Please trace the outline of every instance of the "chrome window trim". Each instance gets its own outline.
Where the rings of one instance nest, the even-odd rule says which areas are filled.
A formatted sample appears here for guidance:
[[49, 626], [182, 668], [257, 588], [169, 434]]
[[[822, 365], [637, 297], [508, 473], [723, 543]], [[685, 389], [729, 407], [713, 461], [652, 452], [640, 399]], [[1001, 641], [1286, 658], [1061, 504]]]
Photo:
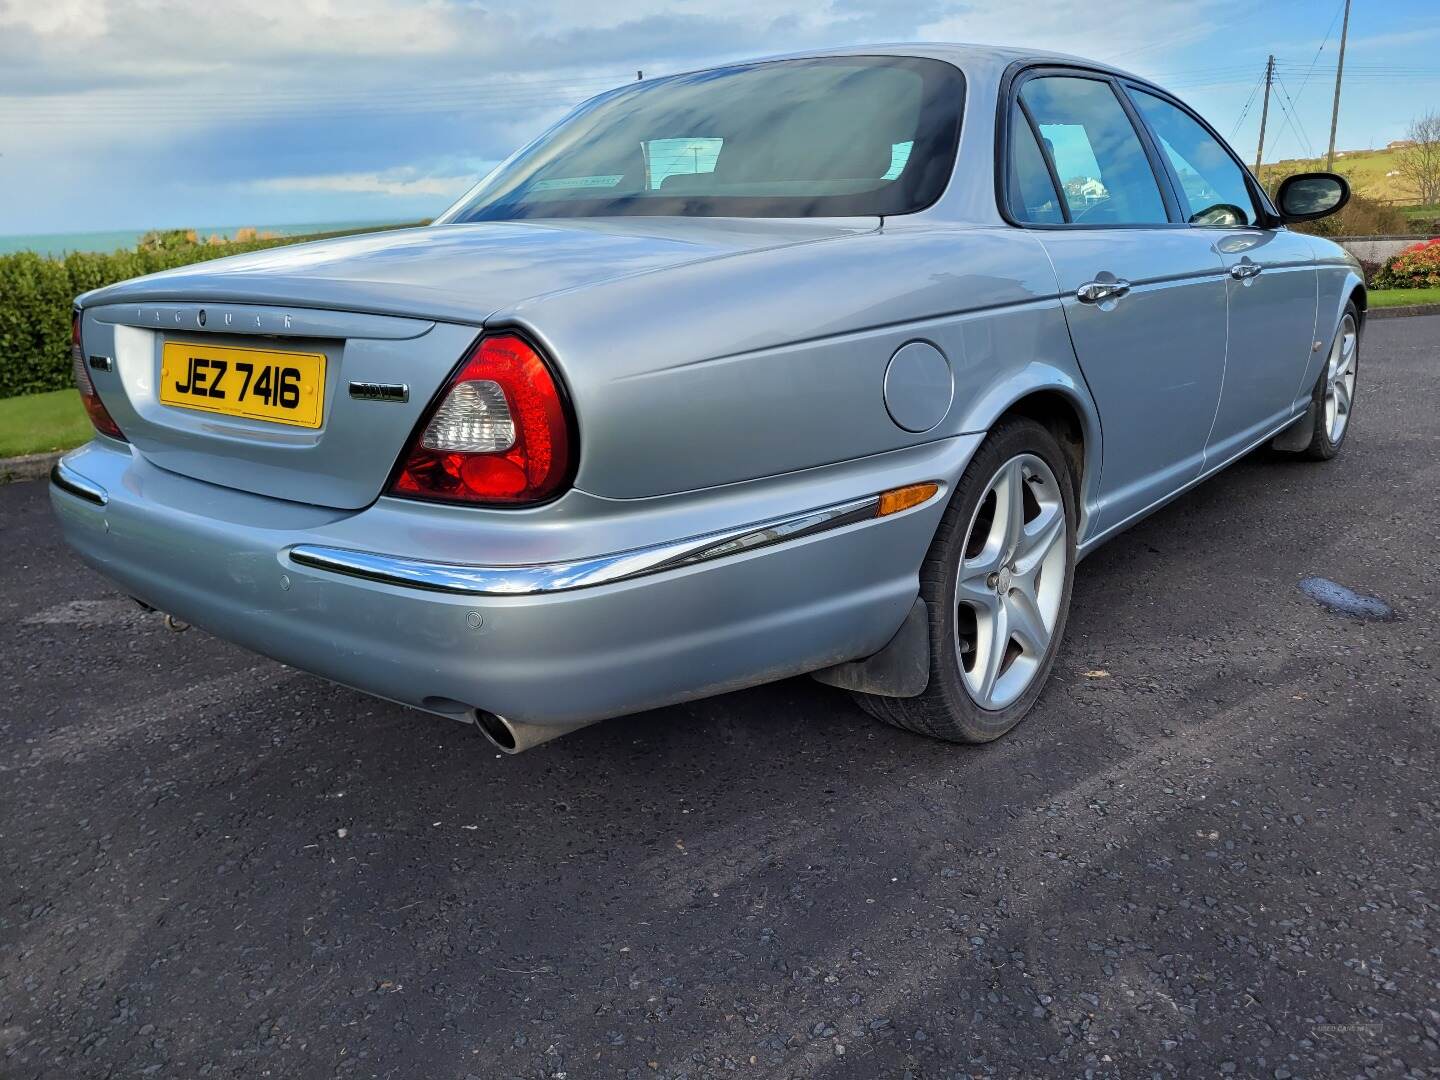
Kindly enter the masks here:
[[[547, 564], [486, 566], [440, 563], [345, 549], [302, 544], [292, 547], [287, 554], [294, 565], [387, 584], [455, 595], [521, 596], [561, 592], [612, 584], [764, 548], [877, 518], [881, 496], [875, 494], [785, 517], [723, 531], [592, 558]], [[940, 496], [939, 489], [925, 504]]]
[[109, 500], [106, 490], [65, 465], [64, 461], [57, 461], [51, 470], [50, 481], [53, 486], [69, 494], [101, 507], [106, 506]]

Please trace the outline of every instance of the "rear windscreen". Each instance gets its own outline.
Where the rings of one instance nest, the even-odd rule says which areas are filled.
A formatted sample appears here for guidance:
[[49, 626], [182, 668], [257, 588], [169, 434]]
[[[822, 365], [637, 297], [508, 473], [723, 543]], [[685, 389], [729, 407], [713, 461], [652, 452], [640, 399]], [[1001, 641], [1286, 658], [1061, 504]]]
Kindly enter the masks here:
[[486, 179], [441, 220], [460, 222], [552, 217], [636, 215], [792, 217], [906, 214], [924, 208], [939, 198], [953, 166], [963, 91], [962, 77], [956, 68], [933, 59], [865, 56], [782, 61], [723, 68], [636, 84], [588, 103]]

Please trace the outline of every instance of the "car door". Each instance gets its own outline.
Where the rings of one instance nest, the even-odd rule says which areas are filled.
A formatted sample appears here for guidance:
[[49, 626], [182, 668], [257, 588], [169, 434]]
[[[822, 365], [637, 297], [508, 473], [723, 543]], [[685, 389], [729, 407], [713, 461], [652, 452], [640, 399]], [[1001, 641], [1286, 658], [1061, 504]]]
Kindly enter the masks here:
[[1301, 386], [1315, 343], [1318, 282], [1312, 247], [1303, 237], [1266, 223], [1273, 220], [1244, 168], [1213, 132], [1180, 104], [1148, 88], [1131, 84], [1126, 89], [1166, 160], [1185, 220], [1194, 230], [1210, 238], [1228, 270], [1228, 345], [1221, 402], [1207, 447], [1205, 468], [1214, 468], [1266, 439], [1294, 413], [1297, 401], [1311, 389]]
[[1035, 228], [1053, 263], [1074, 349], [1102, 420], [1103, 442], [1099, 497], [1090, 539], [1113, 529], [1185, 486], [1201, 473], [1206, 442], [1220, 398], [1224, 366], [1226, 323], [1226, 270], [1210, 239], [1178, 223], [1178, 208], [1164, 168], [1117, 83], [1107, 75], [1069, 68], [1028, 70], [1012, 83], [1008, 133], [1008, 215], [1014, 223]]

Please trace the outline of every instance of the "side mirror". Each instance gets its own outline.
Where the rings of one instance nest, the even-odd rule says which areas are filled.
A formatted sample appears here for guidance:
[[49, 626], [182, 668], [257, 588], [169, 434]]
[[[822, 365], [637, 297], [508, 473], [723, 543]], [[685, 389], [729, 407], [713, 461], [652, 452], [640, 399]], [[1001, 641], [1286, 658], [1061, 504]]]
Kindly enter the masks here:
[[1334, 214], [1343, 208], [1349, 200], [1351, 193], [1348, 182], [1338, 174], [1316, 172], [1293, 175], [1284, 180], [1277, 191], [1276, 202], [1282, 219], [1287, 224], [1318, 219]]

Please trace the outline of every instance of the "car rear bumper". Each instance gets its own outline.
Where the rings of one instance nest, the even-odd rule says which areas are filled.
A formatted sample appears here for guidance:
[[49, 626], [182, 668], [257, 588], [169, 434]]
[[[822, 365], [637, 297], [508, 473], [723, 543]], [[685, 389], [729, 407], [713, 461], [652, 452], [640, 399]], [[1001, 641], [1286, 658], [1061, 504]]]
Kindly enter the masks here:
[[[327, 679], [422, 709], [454, 715], [471, 706], [529, 723], [570, 723], [618, 715], [813, 670], [880, 650], [903, 621], [917, 593], [919, 568], [946, 501], [947, 482], [962, 470], [979, 437], [966, 436], [813, 473], [672, 498], [660, 509], [647, 500], [601, 506], [587, 529], [587, 498], [579, 493], [569, 509], [533, 515], [457, 513], [386, 500], [356, 513], [328, 511], [221, 488], [160, 470], [127, 447], [99, 440], [65, 457], [52, 479], [51, 498], [65, 538], [84, 560], [138, 599], [236, 643]], [[886, 488], [926, 480], [941, 480], [941, 491], [926, 504], [878, 519], [865, 501]], [[571, 557], [539, 562], [454, 560], [456, 528], [471, 551], [568, 551]], [[587, 536], [599, 557], [575, 556]], [[680, 529], [685, 520], [707, 525], [699, 533]], [[789, 514], [769, 513], [788, 499]]]

